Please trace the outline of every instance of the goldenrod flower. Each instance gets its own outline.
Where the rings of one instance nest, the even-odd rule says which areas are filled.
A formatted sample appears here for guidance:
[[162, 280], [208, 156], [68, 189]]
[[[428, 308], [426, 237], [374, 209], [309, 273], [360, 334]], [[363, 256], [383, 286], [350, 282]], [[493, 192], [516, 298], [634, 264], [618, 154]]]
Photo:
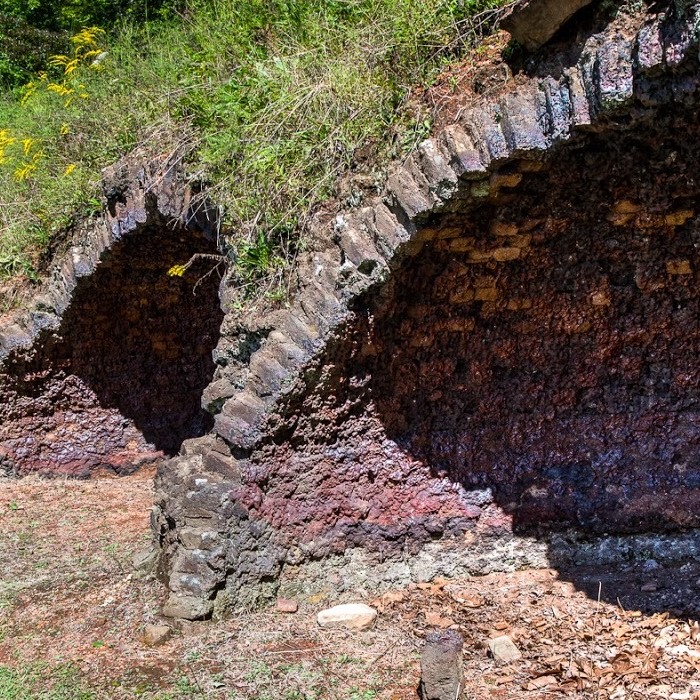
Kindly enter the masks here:
[[16, 169], [14, 173], [14, 178], [19, 182], [23, 181], [29, 178], [36, 169], [36, 165], [31, 163], [26, 163]]
[[76, 164], [72, 163], [67, 166], [64, 171], [63, 176], [65, 177], [70, 176], [77, 166]]
[[47, 90], [48, 90], [62, 96], [70, 95], [74, 91], [63, 84], [49, 83], [47, 86]]
[[56, 66], [56, 67], [61, 66], [66, 66], [71, 60], [69, 56], [58, 54], [60, 55], [53, 55], [49, 57], [48, 61], [49, 65]]
[[0, 147], [5, 147], [13, 144], [16, 140], [16, 138], [11, 136], [9, 129], [2, 129], [0, 132]]

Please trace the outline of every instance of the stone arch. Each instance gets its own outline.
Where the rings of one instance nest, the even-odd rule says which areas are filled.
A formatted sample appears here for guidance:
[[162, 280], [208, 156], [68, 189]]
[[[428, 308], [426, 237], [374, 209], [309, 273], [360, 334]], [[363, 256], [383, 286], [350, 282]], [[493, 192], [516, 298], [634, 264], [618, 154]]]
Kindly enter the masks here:
[[197, 254], [217, 255], [213, 223], [204, 210], [187, 212], [190, 197], [169, 174], [170, 167], [152, 173], [122, 164], [105, 177], [109, 209], [107, 219], [84, 234], [83, 241], [72, 246], [30, 314], [5, 337], [5, 356], [0, 371], [0, 465], [7, 473], [85, 476], [101, 468], [123, 473], [177, 452], [183, 440], [205, 434], [211, 427], [212, 417], [201, 408], [201, 394], [215, 368], [210, 354], [216, 343], [223, 314], [218, 301], [219, 278], [214, 260], [198, 259], [184, 278], [168, 276], [167, 270]]
[[[604, 497], [603, 490], [583, 494], [574, 469], [561, 479], [546, 458], [539, 465], [553, 472], [545, 489], [513, 456], [524, 443], [508, 437], [507, 461], [493, 485], [485, 465], [473, 483], [458, 462], [460, 439], [438, 404], [447, 395], [459, 416], [497, 416], [511, 398], [504, 377], [513, 377], [522, 411], [550, 421], [545, 405], [571, 406], [565, 389], [549, 382], [531, 350], [526, 365], [540, 373], [537, 382], [508, 361], [520, 343], [538, 345], [537, 322], [572, 341], [548, 347], [545, 360], [568, 346], [576, 361], [564, 365], [570, 377], [588, 377], [573, 400], [574, 408], [600, 402], [620, 407], [645, 371], [654, 389], [647, 394], [678, 419], [668, 433], [647, 424], [648, 435], [679, 466], [696, 457], [694, 438], [687, 453], [675, 449], [697, 429], [697, 369], [681, 372], [684, 354], [697, 351], [698, 335], [694, 325], [698, 194], [691, 171], [697, 142], [694, 121], [699, 94], [697, 17], [668, 13], [619, 18], [572, 49], [549, 53], [513, 90], [475, 105], [391, 171], [384, 196], [315, 224], [317, 246], [299, 263], [294, 302], [287, 309], [227, 326], [216, 352], [219, 367], [204, 399], [215, 414], [213, 434], [188, 444], [158, 472], [159, 512], [155, 525], [161, 548], [161, 569], [172, 592], [165, 613], [192, 618], [208, 616], [222, 588], [240, 604], [306, 569], [323, 578], [329, 559], [351, 576], [371, 570], [374, 581], [423, 580], [439, 573], [475, 572], [599, 555], [610, 547], [606, 540], [580, 547], [577, 539], [533, 540], [512, 527], [516, 516], [527, 533], [536, 530], [537, 508], [510, 508], [514, 492], [547, 506], [552, 488], [564, 496], [561, 509], [546, 516], [555, 526], [582, 525], [590, 513], [569, 514], [581, 500]], [[623, 342], [601, 342], [613, 322], [642, 327], [647, 313], [660, 311], [666, 334], [659, 350], [670, 362], [672, 375], [629, 352]], [[619, 175], [648, 130], [663, 140], [651, 149], [649, 163], [681, 157], [654, 194], [654, 179]], [[646, 513], [629, 510], [613, 526], [633, 533], [657, 526], [648, 503]], [[592, 221], [570, 198], [577, 192], [601, 205], [599, 230], [586, 240], [581, 230]], [[692, 525], [694, 491], [686, 490], [689, 501], [675, 511], [671, 496], [665, 526]], [[599, 379], [590, 364], [604, 348], [615, 356], [614, 371]], [[545, 304], [535, 294], [541, 264], [546, 294], [554, 294], [559, 307]], [[438, 371], [416, 389], [410, 383], [434, 360]], [[525, 212], [526, 204], [567, 209], [556, 216]], [[488, 377], [479, 390], [455, 399], [464, 382], [478, 383], [480, 373]], [[499, 354], [496, 362], [482, 346], [474, 355], [465, 338], [478, 338]], [[619, 159], [607, 175], [599, 173], [610, 145]], [[482, 446], [505, 428], [481, 423]], [[575, 337], [588, 322], [594, 331], [589, 346]], [[684, 489], [684, 475], [669, 471], [665, 483]], [[559, 177], [569, 185], [568, 196], [550, 195]], [[572, 259], [564, 265], [551, 264], [556, 246]], [[581, 426], [563, 421], [558, 432], [562, 440]], [[605, 249], [612, 231], [629, 244]], [[607, 452], [602, 426], [596, 435], [598, 454]], [[448, 438], [441, 443], [434, 421], [444, 421]], [[587, 166], [593, 170], [594, 192], [582, 178]], [[700, 551], [693, 535], [679, 549]], [[514, 323], [522, 324], [522, 341], [513, 340]], [[640, 263], [631, 276], [625, 253]], [[652, 230], [664, 236], [664, 246], [654, 246]], [[653, 479], [644, 485], [649, 495], [662, 483]], [[426, 404], [426, 421], [410, 401]], [[561, 452], [577, 460], [581, 445]], [[457, 358], [446, 340], [456, 333]], [[633, 428], [609, 424], [623, 437]], [[445, 303], [446, 313], [435, 313], [435, 303]]]

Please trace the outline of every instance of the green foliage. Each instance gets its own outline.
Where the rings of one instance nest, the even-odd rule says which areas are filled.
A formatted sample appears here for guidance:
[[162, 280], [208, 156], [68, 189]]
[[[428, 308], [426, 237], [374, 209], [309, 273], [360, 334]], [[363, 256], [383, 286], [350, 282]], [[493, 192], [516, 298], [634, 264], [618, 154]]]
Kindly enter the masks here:
[[[430, 125], [423, 115], [408, 115], [404, 108], [411, 86], [429, 81], [441, 67], [474, 39], [468, 18], [476, 12], [502, 4], [496, 0], [191, 0], [183, 15], [144, 24], [125, 22], [117, 35], [105, 39], [107, 54], [97, 70], [88, 62], [78, 65], [67, 80], [59, 65], [29, 97], [26, 92], [0, 94], [0, 129], [19, 143], [31, 138], [38, 160], [24, 177], [18, 177], [18, 163], [0, 162], [0, 276], [31, 272], [52, 237], [95, 206], [101, 169], [138, 146], [146, 156], [184, 149], [189, 174], [208, 185], [210, 195], [225, 207], [225, 226], [244, 278], [269, 275], [294, 248], [294, 238], [313, 204], [329, 195], [338, 174], [353, 166], [358, 150], [370, 144], [375, 155], [390, 158], [425, 136]], [[32, 15], [32, 22], [53, 27], [109, 15], [122, 0], [59, 2], [54, 7], [64, 19], [48, 19], [53, 3], [48, 0], [0, 0], [0, 7], [22, 13], [25, 1], [47, 16]], [[72, 97], [47, 88], [52, 81], [75, 90]]]
[[55, 32], [75, 31], [81, 27], [94, 25], [107, 27], [127, 17], [139, 21], [162, 15], [175, 5], [167, 0], [0, 0], [0, 13], [21, 21], [37, 29]]
[[63, 52], [68, 47], [68, 34], [48, 31], [34, 27], [21, 18], [0, 12], [0, 88], [8, 89], [18, 86], [31, 79], [32, 75], [45, 68], [51, 55]]

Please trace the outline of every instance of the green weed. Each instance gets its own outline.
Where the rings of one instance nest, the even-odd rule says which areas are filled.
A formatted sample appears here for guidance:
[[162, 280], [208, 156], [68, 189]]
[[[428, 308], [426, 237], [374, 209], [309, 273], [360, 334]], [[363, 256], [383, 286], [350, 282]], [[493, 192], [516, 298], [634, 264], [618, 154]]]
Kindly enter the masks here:
[[85, 688], [74, 665], [66, 664], [51, 668], [44, 664], [31, 664], [14, 669], [6, 666], [0, 666], [0, 700], [97, 700], [97, 696]]

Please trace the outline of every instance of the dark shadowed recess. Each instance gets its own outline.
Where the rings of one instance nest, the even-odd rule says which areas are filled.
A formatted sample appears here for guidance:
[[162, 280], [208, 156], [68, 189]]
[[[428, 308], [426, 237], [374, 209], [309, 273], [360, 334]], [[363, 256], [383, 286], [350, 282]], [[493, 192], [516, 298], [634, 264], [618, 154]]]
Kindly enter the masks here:
[[[470, 252], [447, 241], [428, 244], [420, 255], [406, 260], [391, 284], [392, 292], [368, 311], [372, 321], [366, 342], [379, 350], [357, 374], [371, 377], [371, 397], [388, 435], [413, 457], [429, 465], [432, 472], [472, 489], [491, 488], [497, 504], [512, 517], [514, 532], [534, 535], [571, 528], [594, 534], [676, 531], [700, 526], [700, 225], [698, 210], [700, 187], [700, 132], [695, 111], [671, 107], [631, 131], [614, 129], [577, 140], [541, 172], [526, 174], [521, 184], [467, 217], [448, 214], [430, 225], [462, 228], [461, 238], [475, 241]], [[608, 582], [602, 596], [652, 610], [678, 606], [664, 601], [670, 585], [677, 592], [686, 587], [690, 612], [700, 569], [696, 560], [666, 572], [651, 552], [647, 563], [621, 570], [593, 566], [566, 573], [595, 598], [600, 580]], [[518, 259], [473, 263], [480, 254], [517, 247], [523, 246]], [[658, 580], [659, 592], [638, 593], [648, 581]]]
[[[520, 533], [571, 525], [602, 533], [612, 527], [619, 532], [700, 524], [700, 292], [698, 288], [700, 131], [692, 115], [668, 112], [634, 131], [591, 135], [554, 160], [546, 171], [527, 174], [518, 188], [464, 220], [455, 215], [439, 224], [463, 226], [462, 238], [474, 238], [474, 250], [460, 253], [457, 246], [430, 244], [397, 273], [392, 299], [375, 310], [373, 341], [383, 350], [373, 362], [372, 393], [388, 434], [412, 454], [470, 488], [492, 486]], [[517, 260], [473, 264], [474, 253], [511, 249], [524, 244]]]
[[51, 361], [77, 377], [92, 390], [103, 408], [115, 408], [140, 430], [147, 442], [168, 454], [175, 454], [183, 440], [203, 434], [212, 426], [210, 417], [200, 406], [202, 391], [211, 379], [214, 369], [211, 353], [216, 344], [223, 315], [218, 300], [219, 277], [214, 262], [205, 260], [194, 265], [183, 278], [166, 275], [171, 266], [186, 263], [194, 253], [217, 253], [215, 246], [201, 237], [163, 225], [158, 229], [146, 229], [128, 237], [114, 247], [93, 276], [82, 282], [62, 323], [61, 336], [52, 353]]

